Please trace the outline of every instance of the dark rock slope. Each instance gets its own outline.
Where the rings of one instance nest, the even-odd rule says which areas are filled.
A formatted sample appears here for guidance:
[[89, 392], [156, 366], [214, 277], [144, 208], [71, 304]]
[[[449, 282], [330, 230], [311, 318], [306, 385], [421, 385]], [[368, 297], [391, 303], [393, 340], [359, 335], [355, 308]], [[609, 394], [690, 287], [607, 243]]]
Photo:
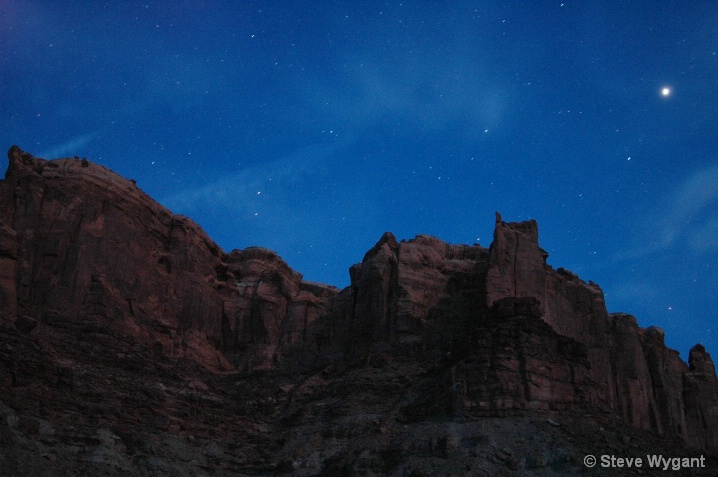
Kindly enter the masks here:
[[[305, 281], [272, 251], [256, 247], [224, 253], [190, 218], [174, 215], [128, 181], [92, 161], [72, 159], [42, 160], [13, 147], [9, 152], [9, 167], [0, 187], [0, 475], [557, 475], [584, 475], [584, 454], [634, 457], [657, 453], [673, 456], [706, 456], [705, 467], [684, 475], [715, 475], [718, 450], [718, 384], [712, 358], [700, 344], [691, 349], [688, 365], [666, 346], [660, 328], [641, 329], [632, 315], [607, 313], [600, 287], [546, 264], [547, 253], [539, 247], [536, 222], [507, 223], [498, 214], [492, 247], [450, 245], [428, 235], [400, 242], [388, 232], [350, 271], [351, 285], [344, 290]], [[615, 470], [598, 467], [586, 475], [615, 475]]]

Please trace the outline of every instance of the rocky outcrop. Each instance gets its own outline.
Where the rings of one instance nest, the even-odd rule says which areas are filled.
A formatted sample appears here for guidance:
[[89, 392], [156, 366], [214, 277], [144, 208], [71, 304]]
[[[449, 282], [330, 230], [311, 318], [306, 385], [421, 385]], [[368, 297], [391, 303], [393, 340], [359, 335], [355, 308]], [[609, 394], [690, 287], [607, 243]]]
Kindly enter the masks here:
[[343, 292], [352, 298], [345, 301], [349, 306], [341, 310], [341, 323], [333, 325], [347, 329], [346, 335], [335, 337], [344, 343], [346, 351], [367, 350], [380, 344], [396, 346], [403, 349], [425, 349], [439, 343], [450, 344], [457, 331], [465, 325], [467, 320], [476, 319], [484, 308], [482, 280], [488, 260], [486, 249], [479, 246], [451, 245], [432, 237], [421, 235], [412, 240], [397, 242], [392, 234], [386, 233], [365, 256], [362, 262], [350, 267], [351, 286]]
[[[387, 232], [350, 272], [351, 285], [343, 290], [306, 281], [274, 252], [257, 246], [225, 253], [191, 219], [171, 213], [127, 180], [90, 161], [74, 159], [43, 160], [12, 147], [5, 179], [0, 182], [0, 441], [24, 455], [73, 456], [90, 467], [67, 467], [67, 474], [95, 473], [98, 462], [130, 475], [182, 474], [167, 456], [194, 455], [186, 466], [229, 475], [325, 475], [397, 471], [424, 467], [425, 456], [456, 460], [465, 468], [486, 457], [472, 424], [484, 419], [537, 416], [552, 429], [561, 415], [587, 436], [611, 426], [646, 436], [658, 436], [665, 445], [718, 453], [718, 383], [711, 357], [700, 345], [693, 348], [687, 365], [664, 342], [660, 328], [640, 328], [633, 315], [607, 312], [601, 288], [563, 269], [553, 269], [539, 244], [537, 222], [505, 223], [497, 213], [492, 247], [452, 245], [424, 234], [401, 242]], [[529, 472], [533, 461], [541, 473], [551, 459], [500, 451], [491, 443], [492, 475], [502, 466]], [[28, 468], [0, 452], [0, 463], [31, 475], [46, 475]], [[413, 429], [433, 435], [428, 443], [410, 437]], [[444, 423], [440, 435], [425, 429], [431, 420]], [[556, 455], [562, 470], [572, 460]], [[133, 461], [153, 469], [139, 471]]]
[[17, 239], [15, 230], [2, 220], [0, 220], [0, 322], [8, 322], [17, 317], [17, 292], [16, 288], [17, 268]]
[[187, 357], [215, 371], [272, 367], [283, 350], [302, 344], [303, 329], [323, 310], [321, 300], [339, 291], [330, 287], [303, 285], [302, 277], [273, 252], [256, 247], [224, 253], [197, 224], [186, 217], [175, 215], [138, 189], [135, 184], [90, 161], [73, 159], [42, 160], [13, 147], [9, 152], [10, 166], [0, 187], [1, 213], [0, 259], [3, 266], [0, 275], [0, 311], [9, 322], [26, 315], [38, 320], [40, 328], [61, 328], [79, 322], [129, 334], [171, 358]]
[[[616, 412], [631, 425], [661, 434], [679, 436], [692, 446], [703, 449], [718, 436], [718, 427], [712, 398], [716, 384], [715, 373], [709, 370], [699, 373], [705, 381], [696, 380], [675, 351], [665, 347], [662, 331], [655, 328], [641, 329], [633, 316], [623, 313], [608, 314], [602, 292], [596, 284], [584, 282], [564, 269], [555, 270], [546, 263], [547, 254], [538, 245], [538, 230], [535, 222], [507, 223], [498, 214], [486, 286], [488, 305], [507, 297], [530, 297], [539, 301], [543, 320], [561, 335], [575, 339], [585, 347], [590, 365], [589, 374], [595, 386], [586, 389], [586, 398], [592, 405]], [[691, 396], [702, 394], [700, 402]], [[695, 359], [708, 363], [704, 360], [697, 354]]]
[[695, 448], [713, 450], [718, 448], [718, 433], [715, 426], [718, 421], [718, 384], [716, 380], [715, 367], [711, 358], [702, 345], [696, 345], [690, 350], [689, 359], [689, 372], [684, 373], [684, 386], [683, 391], [686, 414], [687, 431], [684, 435], [688, 445]]
[[584, 347], [574, 340], [560, 335], [541, 319], [539, 303], [534, 298], [503, 298], [496, 302], [481, 320], [476, 320], [466, 328], [466, 334], [455, 345], [447, 356], [442, 378], [437, 383], [432, 381], [422, 394], [422, 398], [403, 411], [411, 418], [425, 419], [433, 415], [444, 413], [463, 418], [506, 415], [524, 410], [563, 410], [580, 408], [586, 401], [586, 394], [592, 390], [593, 383], [588, 376], [590, 367]]

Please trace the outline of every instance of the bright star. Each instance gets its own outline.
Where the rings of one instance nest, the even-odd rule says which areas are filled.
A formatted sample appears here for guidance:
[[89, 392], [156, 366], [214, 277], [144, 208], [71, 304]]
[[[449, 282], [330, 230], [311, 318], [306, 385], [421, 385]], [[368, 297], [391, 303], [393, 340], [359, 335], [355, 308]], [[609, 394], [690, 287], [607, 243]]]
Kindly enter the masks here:
[[663, 97], [667, 97], [671, 95], [672, 94], [672, 90], [671, 88], [666, 86], [661, 89], [661, 94]]

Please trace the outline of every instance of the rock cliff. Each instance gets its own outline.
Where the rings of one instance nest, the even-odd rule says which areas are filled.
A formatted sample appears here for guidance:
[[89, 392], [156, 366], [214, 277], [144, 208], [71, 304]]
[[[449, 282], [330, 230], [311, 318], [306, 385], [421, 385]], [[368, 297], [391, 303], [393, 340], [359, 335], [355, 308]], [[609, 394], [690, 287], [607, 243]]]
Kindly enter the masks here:
[[[716, 440], [716, 380], [701, 381], [678, 356], [677, 352], [665, 347], [662, 330], [655, 328], [643, 329], [638, 326], [636, 318], [628, 314], [607, 312], [602, 292], [596, 284], [584, 282], [572, 273], [562, 269], [555, 270], [546, 264], [547, 253], [538, 246], [538, 233], [535, 221], [516, 224], [503, 222], [497, 213], [494, 241], [491, 246], [491, 261], [487, 277], [487, 297], [489, 304], [506, 297], [533, 297], [540, 303], [542, 319], [561, 335], [572, 338], [583, 345], [587, 353], [592, 386], [584, 388], [588, 403], [614, 411], [633, 426], [651, 430], [661, 435], [667, 434], [681, 436], [689, 445], [701, 448], [716, 448], [709, 442]], [[689, 363], [700, 360], [701, 364], [690, 368], [713, 369], [712, 360], [698, 344], [690, 353]], [[700, 410], [696, 409], [697, 395], [702, 395]], [[716, 375], [701, 371], [700, 376]]]
[[168, 357], [187, 357], [214, 371], [271, 367], [281, 350], [302, 344], [304, 328], [321, 312], [323, 300], [338, 291], [331, 287], [304, 283], [301, 276], [270, 250], [255, 248], [225, 253], [191, 219], [173, 214], [138, 189], [133, 181], [122, 178], [103, 167], [85, 160], [67, 159], [48, 161], [30, 156], [15, 147], [9, 151], [10, 165], [2, 185], [0, 255], [3, 262], [1, 315], [5, 321], [30, 318], [45, 326], [61, 327], [81, 322], [87, 327], [107, 327], [130, 334]]
[[[699, 344], [691, 350], [688, 365], [666, 346], [660, 328], [640, 328], [632, 315], [607, 313], [601, 288], [546, 263], [547, 253], [539, 247], [537, 222], [505, 223], [497, 213], [492, 247], [453, 245], [425, 235], [401, 242], [387, 232], [350, 272], [351, 285], [343, 290], [306, 281], [273, 251], [257, 247], [224, 252], [191, 219], [173, 214], [127, 180], [91, 161], [68, 158], [47, 161], [13, 147], [9, 150], [9, 167], [0, 185], [0, 437], [0, 466], [20, 475], [94, 475], [99, 469], [111, 475], [248, 475], [418, 475], [440, 472], [493, 475], [505, 468], [529, 475], [571, 475], [582, 471], [579, 454], [636, 450], [718, 454], [718, 382], [710, 354]], [[536, 433], [538, 441], [526, 442], [526, 433]]]

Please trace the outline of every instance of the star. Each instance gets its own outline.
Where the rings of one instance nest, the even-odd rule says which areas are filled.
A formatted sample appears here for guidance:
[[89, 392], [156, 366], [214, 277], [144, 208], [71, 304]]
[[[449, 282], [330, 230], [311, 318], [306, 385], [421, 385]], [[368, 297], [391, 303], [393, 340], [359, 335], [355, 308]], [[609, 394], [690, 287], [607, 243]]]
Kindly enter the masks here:
[[663, 86], [661, 90], [661, 96], [666, 97], [670, 96], [672, 94], [672, 90], [670, 87], [666, 86]]

